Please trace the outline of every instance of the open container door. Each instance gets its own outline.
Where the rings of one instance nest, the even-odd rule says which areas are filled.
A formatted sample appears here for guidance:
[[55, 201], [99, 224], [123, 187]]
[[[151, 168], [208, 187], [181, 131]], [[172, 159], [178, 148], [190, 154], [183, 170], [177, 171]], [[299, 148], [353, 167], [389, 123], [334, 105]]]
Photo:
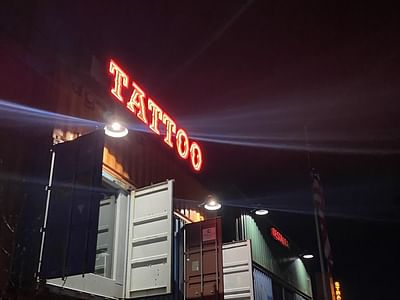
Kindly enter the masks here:
[[98, 130], [82, 136], [74, 140], [55, 145], [52, 151], [52, 167], [50, 173], [49, 184], [47, 188], [47, 199], [42, 230], [42, 247], [39, 260], [39, 279], [63, 278], [74, 275], [90, 273], [95, 272], [96, 249], [100, 201], [102, 189], [102, 165], [104, 142], [104, 130]]
[[133, 298], [168, 294], [172, 292], [172, 246], [173, 234], [172, 230], [173, 180], [168, 181], [143, 188], [133, 191], [131, 197], [131, 201], [129, 225], [129, 237], [126, 284], [126, 290], [125, 294], [126, 298]]
[[223, 247], [223, 256], [224, 290], [224, 299], [254, 300], [253, 277], [253, 271], [251, 251], [251, 244], [250, 239], [246, 241], [242, 241], [224, 244]]

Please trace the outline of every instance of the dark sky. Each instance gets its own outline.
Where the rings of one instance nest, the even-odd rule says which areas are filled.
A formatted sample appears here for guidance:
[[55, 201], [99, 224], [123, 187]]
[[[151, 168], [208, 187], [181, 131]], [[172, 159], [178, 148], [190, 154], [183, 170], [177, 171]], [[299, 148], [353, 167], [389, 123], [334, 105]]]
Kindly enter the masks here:
[[[270, 218], [301, 246], [316, 253], [309, 171], [310, 166], [318, 169], [324, 185], [327, 205], [328, 228], [334, 256], [336, 278], [342, 282], [345, 299], [395, 299], [396, 283], [394, 278], [397, 259], [400, 223], [400, 75], [400, 22], [395, 4], [382, 1], [244, 1], [40, 1], [31, 8], [36, 10], [35, 24], [47, 38], [54, 40], [54, 46], [61, 55], [70, 55], [83, 50], [95, 54], [100, 61], [113, 57], [164, 107], [195, 136], [202, 140], [205, 151], [205, 169], [198, 177], [218, 194], [227, 204], [258, 205], [271, 209]], [[310, 164], [307, 159], [306, 148], [311, 149]]]

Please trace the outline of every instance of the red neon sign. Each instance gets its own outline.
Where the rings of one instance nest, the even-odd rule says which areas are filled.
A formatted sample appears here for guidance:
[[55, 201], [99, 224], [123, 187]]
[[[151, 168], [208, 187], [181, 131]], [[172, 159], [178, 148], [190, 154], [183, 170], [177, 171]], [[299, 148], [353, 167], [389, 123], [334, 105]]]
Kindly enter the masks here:
[[288, 241], [276, 228], [272, 227], [271, 228], [271, 233], [272, 237], [282, 245], [288, 248], [289, 248], [289, 244]]
[[[173, 149], [175, 144], [177, 152], [179, 157], [186, 160], [190, 157], [190, 163], [195, 171], [200, 171], [203, 164], [203, 159], [201, 147], [197, 142], [191, 142], [186, 130], [179, 128], [176, 123], [154, 100], [147, 97], [143, 90], [135, 81], [131, 81], [131, 86], [129, 78], [126, 72], [112, 60], [110, 59], [108, 71], [113, 77], [114, 81], [110, 91], [111, 95], [121, 103], [125, 105], [127, 109], [141, 121], [146, 124], [152, 131], [158, 135], [160, 135], [160, 126], [164, 126], [165, 132], [164, 142]], [[122, 93], [122, 88], [129, 88], [130, 85], [132, 91], [128, 102]]]

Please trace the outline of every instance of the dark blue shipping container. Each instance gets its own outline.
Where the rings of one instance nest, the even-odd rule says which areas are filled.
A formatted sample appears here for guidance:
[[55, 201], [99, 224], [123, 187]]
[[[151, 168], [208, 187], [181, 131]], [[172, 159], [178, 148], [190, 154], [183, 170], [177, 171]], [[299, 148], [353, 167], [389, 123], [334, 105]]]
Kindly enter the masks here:
[[270, 277], [256, 268], [254, 268], [253, 271], [254, 294], [254, 296], [255, 300], [273, 300], [272, 281]]

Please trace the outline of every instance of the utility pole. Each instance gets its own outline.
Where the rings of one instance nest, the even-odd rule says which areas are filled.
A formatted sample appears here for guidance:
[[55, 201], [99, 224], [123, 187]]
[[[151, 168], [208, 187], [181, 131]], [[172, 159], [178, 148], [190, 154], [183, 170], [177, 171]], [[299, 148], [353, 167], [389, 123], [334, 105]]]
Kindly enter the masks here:
[[[327, 282], [324, 261], [324, 257], [322, 249], [319, 224], [317, 212], [317, 208], [314, 201], [313, 206], [314, 204], [314, 220], [316, 231], [317, 240], [318, 246], [319, 257], [321, 273], [322, 281], [322, 286], [323, 290], [324, 300], [329, 300], [327, 290], [328, 292], [327, 286]], [[306, 126], [304, 126], [305, 142], [307, 158], [308, 166], [308, 170], [311, 174], [312, 180], [314, 180], [313, 171], [311, 165], [311, 152], [309, 146], [310, 146], [308, 136], [308, 131]]]
[[319, 256], [321, 272], [324, 299], [327, 300], [329, 300], [327, 290], [327, 284], [326, 273], [324, 263], [324, 257], [322, 251], [321, 241], [320, 236], [320, 231], [318, 222], [317, 211], [316, 206], [314, 209], [314, 218], [315, 222], [317, 239], [318, 245]]

